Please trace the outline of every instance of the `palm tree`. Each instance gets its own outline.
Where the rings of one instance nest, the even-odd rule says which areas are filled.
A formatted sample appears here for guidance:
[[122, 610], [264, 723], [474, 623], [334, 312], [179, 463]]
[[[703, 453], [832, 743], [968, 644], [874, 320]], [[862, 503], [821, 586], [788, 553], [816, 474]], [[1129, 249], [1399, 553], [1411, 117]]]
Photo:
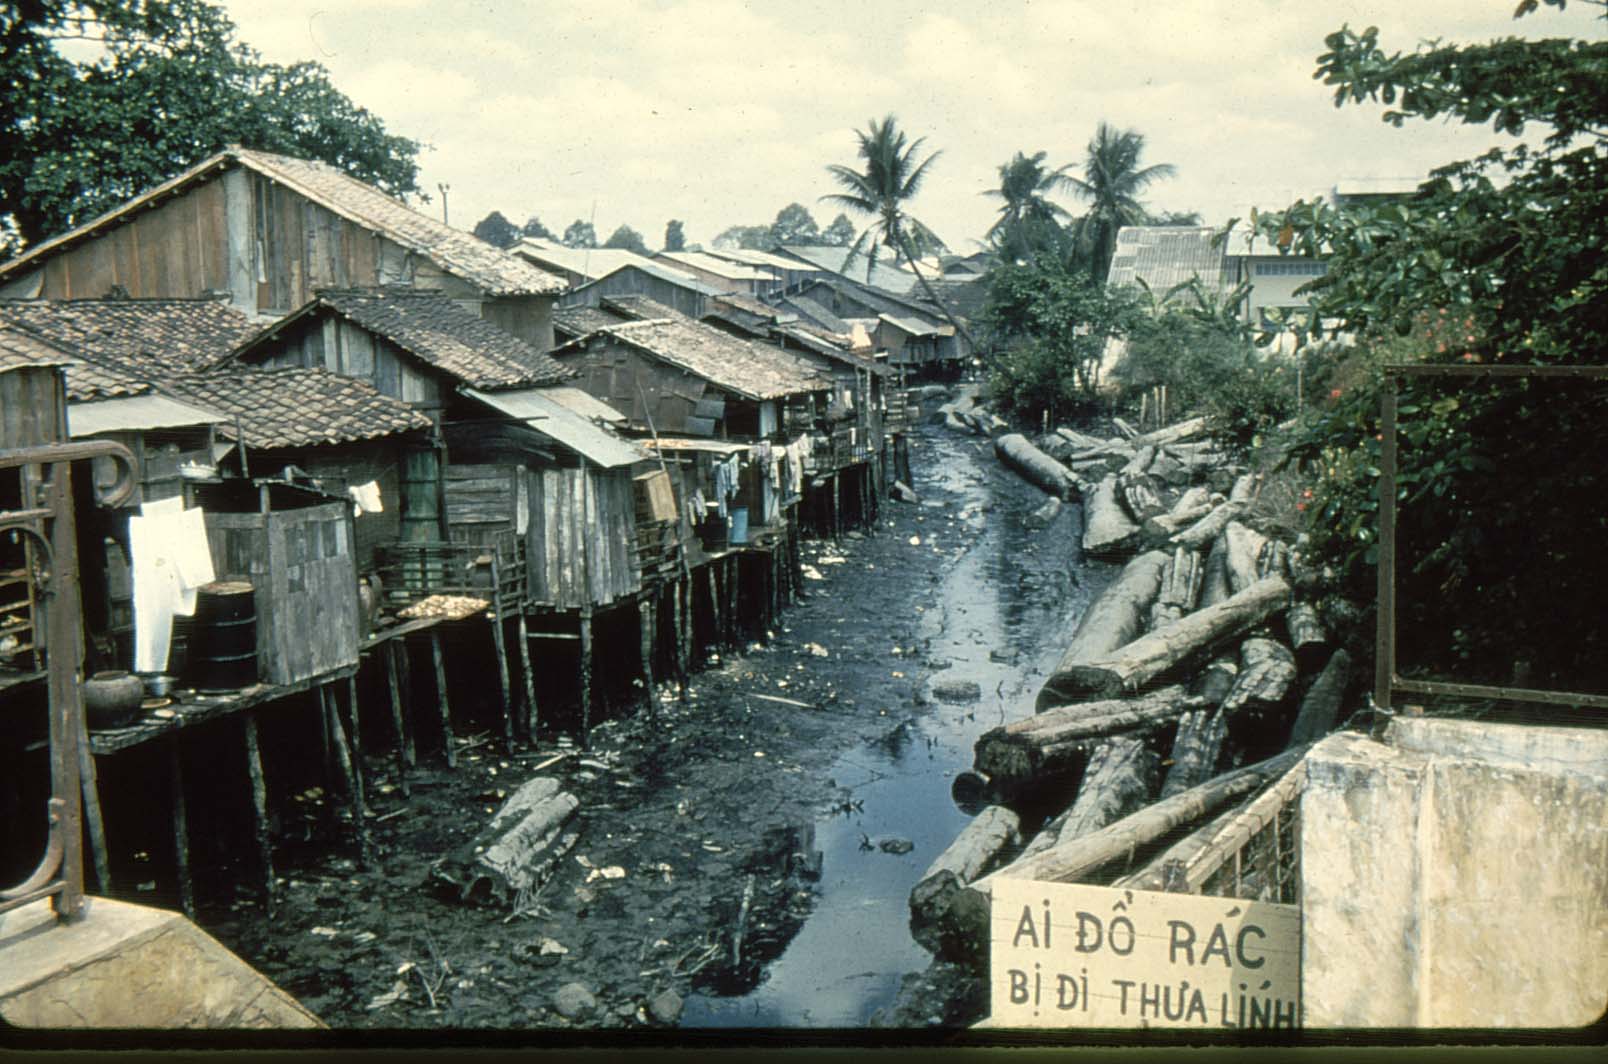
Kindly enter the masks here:
[[1069, 182], [1079, 197], [1090, 202], [1089, 212], [1076, 222], [1075, 237], [1088, 250], [1091, 275], [1097, 282], [1104, 279], [1113, 253], [1117, 231], [1123, 225], [1142, 224], [1147, 215], [1137, 196], [1154, 181], [1174, 175], [1176, 169], [1170, 164], [1155, 164], [1140, 169], [1139, 160], [1144, 144], [1144, 135], [1132, 130], [1120, 131], [1101, 121], [1094, 138], [1087, 145], [1083, 178], [1069, 177]]
[[910, 243], [913, 235], [925, 245], [941, 246], [941, 242], [926, 225], [906, 212], [904, 204], [916, 195], [932, 163], [942, 154], [936, 151], [917, 162], [925, 137], [909, 141], [891, 114], [880, 121], [871, 118], [866, 131], [856, 131], [863, 170], [840, 164], [829, 165], [826, 170], [845, 191], [824, 196], [820, 199], [873, 218], [850, 246], [844, 260], [845, 273], [857, 254], [865, 254], [868, 283], [881, 249], [893, 248], [895, 265], [902, 259], [910, 263], [924, 292], [975, 351], [976, 345], [970, 334], [932, 290], [924, 271], [916, 267], [917, 257]]
[[1049, 195], [1061, 191], [1076, 191], [1075, 179], [1065, 173], [1071, 164], [1047, 171], [1044, 164], [1047, 153], [1040, 150], [1031, 157], [1018, 151], [1009, 162], [999, 167], [1000, 187], [983, 193], [1003, 199], [999, 217], [986, 235], [1009, 261], [1027, 258], [1045, 242], [1044, 237], [1049, 234], [1059, 234], [1062, 220], [1070, 220], [1071, 215], [1065, 208], [1049, 199]]

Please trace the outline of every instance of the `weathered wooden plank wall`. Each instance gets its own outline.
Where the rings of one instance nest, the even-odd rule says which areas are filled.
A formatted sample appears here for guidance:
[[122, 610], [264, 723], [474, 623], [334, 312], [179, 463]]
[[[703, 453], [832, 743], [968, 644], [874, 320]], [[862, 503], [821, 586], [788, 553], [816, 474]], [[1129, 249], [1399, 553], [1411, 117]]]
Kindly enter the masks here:
[[20, 448], [58, 442], [67, 439], [67, 420], [60, 366], [23, 366], [0, 371], [0, 449]]
[[629, 470], [608, 471], [587, 467], [529, 469], [529, 526], [527, 532], [528, 593], [532, 602], [560, 609], [605, 605], [635, 593], [641, 586], [634, 546], [635, 528], [635, 503]]
[[215, 571], [219, 580], [242, 579], [253, 583], [257, 626], [258, 670], [263, 682], [289, 684], [358, 662], [359, 624], [355, 566], [352, 551], [352, 519], [347, 504], [337, 502], [265, 514], [208, 512], [205, 518]]

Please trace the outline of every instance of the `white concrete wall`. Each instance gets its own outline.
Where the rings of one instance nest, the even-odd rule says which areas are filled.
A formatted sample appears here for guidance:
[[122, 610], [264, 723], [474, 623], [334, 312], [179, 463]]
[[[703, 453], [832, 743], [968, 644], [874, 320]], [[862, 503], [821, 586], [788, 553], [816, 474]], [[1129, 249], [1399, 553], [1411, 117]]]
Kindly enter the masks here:
[[1464, 721], [1398, 718], [1381, 744], [1348, 732], [1329, 737], [1311, 752], [1301, 810], [1304, 1025], [1310, 1027], [1571, 1027], [1591, 1023], [1608, 1007], [1608, 735], [1606, 731], [1493, 725]]

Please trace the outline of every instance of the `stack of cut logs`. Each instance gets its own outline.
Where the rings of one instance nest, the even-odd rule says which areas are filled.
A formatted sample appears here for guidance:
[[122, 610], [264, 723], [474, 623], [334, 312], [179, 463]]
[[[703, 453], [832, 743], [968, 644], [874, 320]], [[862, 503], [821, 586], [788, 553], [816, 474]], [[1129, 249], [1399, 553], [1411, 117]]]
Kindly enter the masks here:
[[995, 439], [1000, 457], [1050, 493], [1078, 491], [1084, 501], [1086, 553], [1137, 552], [1089, 608], [1037, 699], [1035, 715], [991, 730], [976, 742], [974, 768], [956, 781], [956, 796], [982, 810], [928, 870], [911, 895], [912, 929], [922, 944], [949, 959], [984, 962], [988, 952], [990, 883], [997, 877], [1176, 888], [1168, 875], [1216, 845], [1231, 814], [1289, 773], [1307, 746], [1336, 726], [1352, 675], [1347, 651], [1334, 649], [1316, 608], [1291, 590], [1315, 586], [1299, 554], [1243, 523], [1258, 483], [1252, 474], [1233, 476], [1220, 452], [1184, 442], [1205, 429], [1196, 421], [1121, 440], [1100, 440], [1063, 429], [1037, 447], [1019, 435]]

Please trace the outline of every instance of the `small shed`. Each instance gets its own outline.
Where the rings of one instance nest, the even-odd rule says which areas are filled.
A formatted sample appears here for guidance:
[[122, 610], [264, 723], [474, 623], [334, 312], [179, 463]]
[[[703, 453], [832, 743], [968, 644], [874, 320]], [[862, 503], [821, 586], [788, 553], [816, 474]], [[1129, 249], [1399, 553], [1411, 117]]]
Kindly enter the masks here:
[[722, 294], [722, 290], [712, 286], [684, 271], [652, 259], [622, 266], [599, 278], [576, 288], [562, 299], [563, 306], [600, 306], [607, 297], [645, 295], [689, 317], [700, 318], [707, 312], [712, 300]]

